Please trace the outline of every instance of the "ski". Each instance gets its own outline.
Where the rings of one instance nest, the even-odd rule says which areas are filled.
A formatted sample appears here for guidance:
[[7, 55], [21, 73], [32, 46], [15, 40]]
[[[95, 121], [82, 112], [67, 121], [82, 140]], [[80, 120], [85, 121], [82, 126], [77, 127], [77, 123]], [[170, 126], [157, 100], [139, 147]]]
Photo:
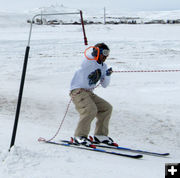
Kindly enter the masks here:
[[138, 159], [143, 157], [143, 155], [138, 154], [134, 155], [130, 154], [125, 154], [116, 152], [108, 151], [101, 149], [96, 148], [86, 147], [85, 146], [70, 142], [71, 141], [66, 141], [64, 140], [60, 142], [48, 141], [42, 141], [45, 143], [53, 144], [62, 146], [75, 148], [89, 151], [93, 151], [102, 153], [114, 155], [119, 156], [127, 157], [131, 158]]
[[162, 153], [154, 152], [143, 150], [134, 149], [125, 147], [116, 146], [102, 145], [98, 144], [94, 144], [96, 147], [105, 148], [119, 150], [127, 151], [131, 152], [144, 154], [148, 155], [157, 156], [163, 156], [161, 157], [166, 156], [170, 155], [170, 153]]
[[[101, 148], [105, 148], [119, 150], [132, 152], [137, 153], [149, 155], [154, 156], [167, 156], [171, 154], [169, 153], [162, 153], [154, 152], [143, 150], [135, 149], [124, 147], [117, 146], [103, 145], [95, 143], [94, 144], [95, 146]], [[60, 141], [65, 143], [69, 143], [71, 141], [65, 140], [60, 140]]]

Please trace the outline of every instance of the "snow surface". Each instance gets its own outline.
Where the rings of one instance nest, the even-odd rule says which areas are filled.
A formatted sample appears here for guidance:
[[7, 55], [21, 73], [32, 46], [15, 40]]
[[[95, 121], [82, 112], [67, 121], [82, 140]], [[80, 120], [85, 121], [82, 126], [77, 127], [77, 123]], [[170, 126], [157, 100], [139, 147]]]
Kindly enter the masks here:
[[[0, 176], [3, 178], [68, 178], [72, 177], [85, 178], [108, 178], [112, 177], [117, 178], [121, 177], [124, 178], [163, 178], [165, 174], [165, 163], [173, 163], [180, 162], [180, 90], [180, 72], [154, 73], [114, 73], [109, 87], [106, 89], [99, 87], [94, 92], [111, 102], [114, 108], [110, 125], [110, 136], [121, 146], [160, 152], [171, 152], [170, 156], [166, 158], [147, 156], [140, 160], [133, 159], [108, 155], [52, 145], [44, 144], [37, 141], [39, 137], [50, 138], [55, 134], [63, 117], [70, 99], [69, 94], [69, 87], [71, 79], [74, 73], [80, 65], [82, 61], [83, 52], [87, 46], [84, 46], [81, 26], [34, 26], [33, 30], [29, 60], [18, 128], [15, 146], [8, 153], [13, 126], [25, 50], [27, 44], [29, 29], [29, 24], [26, 23], [25, 16], [7, 14], [1, 13], [0, 40], [0, 64], [1, 68], [0, 73], [0, 138], [1, 142], [0, 147]], [[108, 66], [112, 66], [113, 70], [153, 70], [180, 69], [180, 37], [179, 33], [180, 29], [180, 25], [89, 25], [85, 27], [89, 45], [93, 45], [99, 42], [106, 42], [112, 51], [107, 62]], [[68, 139], [73, 135], [78, 119], [78, 114], [71, 103], [67, 116], [61, 129], [55, 140], [64, 139]], [[93, 134], [94, 122], [92, 124], [91, 136]], [[6, 16], [14, 18], [6, 21]], [[14, 23], [15, 18], [18, 23]]]

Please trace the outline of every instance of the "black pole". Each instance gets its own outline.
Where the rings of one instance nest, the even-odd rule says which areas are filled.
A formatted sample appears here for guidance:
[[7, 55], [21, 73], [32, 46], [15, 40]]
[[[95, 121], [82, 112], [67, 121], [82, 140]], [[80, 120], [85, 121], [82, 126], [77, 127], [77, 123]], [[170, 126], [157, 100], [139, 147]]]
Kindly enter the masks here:
[[27, 66], [29, 53], [30, 47], [28, 46], [27, 45], [25, 53], [24, 62], [22, 73], [20, 87], [19, 92], [17, 105], [15, 118], [13, 131], [12, 134], [11, 142], [9, 152], [11, 148], [13, 146], [14, 146], [16, 134], [18, 123], [20, 111], [22, 98], [24, 85], [26, 73]]

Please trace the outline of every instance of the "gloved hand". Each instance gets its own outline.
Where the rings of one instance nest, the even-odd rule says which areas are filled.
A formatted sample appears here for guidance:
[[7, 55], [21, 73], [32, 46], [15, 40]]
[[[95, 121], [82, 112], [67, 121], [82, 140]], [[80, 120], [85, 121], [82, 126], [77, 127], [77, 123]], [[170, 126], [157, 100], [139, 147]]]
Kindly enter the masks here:
[[102, 70], [98, 69], [93, 72], [88, 76], [89, 80], [89, 85], [91, 85], [96, 84], [99, 80], [101, 76], [101, 71]]
[[113, 71], [111, 66], [110, 68], [106, 70], [106, 76], [110, 76], [112, 73]]

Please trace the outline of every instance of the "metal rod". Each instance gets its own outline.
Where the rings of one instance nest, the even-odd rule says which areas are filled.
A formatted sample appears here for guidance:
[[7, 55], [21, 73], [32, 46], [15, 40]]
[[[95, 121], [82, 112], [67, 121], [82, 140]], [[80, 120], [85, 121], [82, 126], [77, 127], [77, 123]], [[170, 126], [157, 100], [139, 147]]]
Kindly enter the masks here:
[[78, 14], [81, 12], [73, 12], [71, 13], [49, 13], [45, 14], [41, 13], [43, 14], [38, 14], [34, 15], [31, 21], [30, 30], [29, 35], [28, 42], [27, 46], [30, 46], [30, 42], [32, 31], [33, 22], [36, 17], [41, 16], [48, 16], [61, 15], [69, 15]]

